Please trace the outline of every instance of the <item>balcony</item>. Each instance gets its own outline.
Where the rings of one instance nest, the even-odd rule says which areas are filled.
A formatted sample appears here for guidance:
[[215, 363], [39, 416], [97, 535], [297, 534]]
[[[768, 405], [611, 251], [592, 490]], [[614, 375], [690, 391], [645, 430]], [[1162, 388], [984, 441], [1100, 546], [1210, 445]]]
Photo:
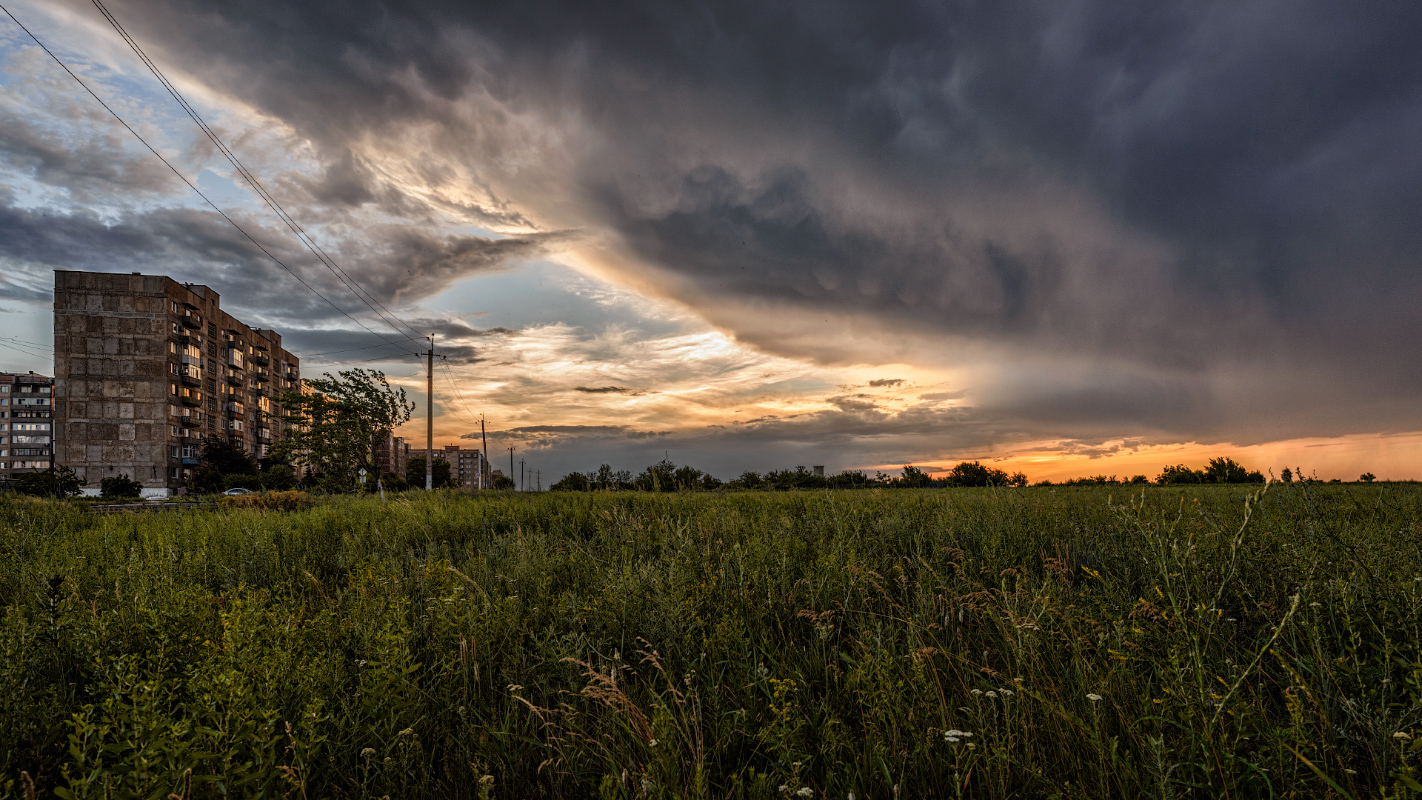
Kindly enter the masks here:
[[180, 321], [183, 325], [189, 328], [196, 329], [201, 328], [203, 322], [201, 315], [194, 310], [190, 309], [184, 309], [181, 314]]
[[193, 338], [184, 330], [178, 329], [170, 336], [170, 340], [180, 345], [186, 346], [193, 343]]
[[184, 427], [191, 428], [200, 427], [203, 420], [203, 416], [201, 412], [188, 410], [188, 413], [179, 415], [178, 420], [179, 424]]
[[251, 373], [253, 380], [259, 382], [264, 383], [268, 381], [270, 376], [265, 370], [258, 370]]
[[243, 383], [243, 376], [238, 372], [231, 369], [226, 369], [222, 372], [227, 383], [236, 386], [241, 386]]
[[244, 366], [243, 353], [239, 350], [230, 348], [224, 352], [224, 359], [227, 366], [241, 370]]
[[11, 417], [17, 419], [47, 419], [52, 418], [52, 412], [49, 410], [17, 410], [11, 413]]
[[223, 403], [224, 411], [229, 414], [240, 415], [246, 415], [245, 406], [242, 402], [236, 401], [227, 401]]
[[183, 385], [191, 387], [196, 387], [200, 386], [201, 380], [201, 370], [195, 367], [187, 366], [179, 367], [178, 376]]
[[270, 361], [266, 351], [258, 350], [248, 357], [249, 360], [261, 366], [265, 367], [269, 365]]
[[184, 391], [179, 397], [180, 402], [185, 406], [190, 407], [200, 407], [202, 403], [201, 393], [197, 392], [188, 392]]

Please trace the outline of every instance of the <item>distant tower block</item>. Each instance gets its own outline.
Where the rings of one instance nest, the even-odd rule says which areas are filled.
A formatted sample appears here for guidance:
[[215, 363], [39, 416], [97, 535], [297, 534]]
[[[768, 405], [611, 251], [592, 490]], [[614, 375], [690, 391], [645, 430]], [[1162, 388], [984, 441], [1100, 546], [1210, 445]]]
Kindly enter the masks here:
[[824, 477], [824, 473], [825, 467], [822, 465], [812, 466], [813, 474], [818, 477]]

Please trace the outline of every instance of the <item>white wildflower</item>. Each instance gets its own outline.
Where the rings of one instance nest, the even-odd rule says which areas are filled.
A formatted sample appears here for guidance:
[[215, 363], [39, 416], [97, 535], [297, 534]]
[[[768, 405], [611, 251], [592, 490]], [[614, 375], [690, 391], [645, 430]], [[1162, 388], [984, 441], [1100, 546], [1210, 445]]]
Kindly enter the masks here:
[[1087, 699], [1093, 702], [1098, 702], [1102, 700], [1102, 696], [1092, 693], [1086, 695]]
[[807, 787], [804, 787], [797, 791], [796, 794], [801, 797], [811, 797], [813, 794], [813, 790]]
[[1013, 691], [1009, 689], [1004, 688], [999, 690], [1002, 695], [1006, 697], [1010, 697], [1014, 695]]
[[658, 740], [654, 738], [649, 741], [649, 746], [654, 747], [658, 746]]
[[361, 749], [360, 754], [362, 758], [368, 758], [372, 756], [376, 753], [375, 749], [368, 747]]
[[1399, 731], [1393, 734], [1392, 738], [1404, 740], [1410, 740], [1412, 737], [1408, 733]]
[[980, 696], [983, 694], [982, 690], [974, 689], [970, 692], [975, 696]]
[[996, 699], [997, 695], [997, 692], [989, 690], [984, 694], [990, 699]]

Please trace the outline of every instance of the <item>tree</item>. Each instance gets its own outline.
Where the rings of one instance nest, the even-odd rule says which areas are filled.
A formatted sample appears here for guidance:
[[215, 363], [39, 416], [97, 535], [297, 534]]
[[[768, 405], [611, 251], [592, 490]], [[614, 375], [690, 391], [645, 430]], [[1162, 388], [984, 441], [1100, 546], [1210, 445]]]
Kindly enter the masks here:
[[1282, 471], [1280, 476], [1283, 483], [1289, 484], [1293, 482], [1294, 474], [1290, 468], [1286, 467]]
[[1204, 482], [1221, 484], [1232, 483], [1244, 483], [1248, 481], [1248, 472], [1242, 465], [1228, 457], [1211, 458], [1203, 473]]
[[1377, 480], [1376, 476], [1372, 472], [1368, 472], [1361, 474], [1358, 481], [1366, 483], [1371, 483]]
[[902, 476], [894, 482], [896, 486], [912, 488], [919, 488], [928, 487], [931, 483], [932, 479], [929, 474], [911, 465], [905, 465], [902, 472]]
[[748, 470], [743, 472], [740, 476], [733, 481], [738, 487], [746, 489], [756, 489], [761, 487], [763, 480], [761, 475], [757, 472]]
[[126, 474], [103, 478], [100, 482], [100, 497], [108, 499], [121, 498], [132, 498], [141, 497], [143, 486], [141, 482], [132, 479]]
[[78, 477], [72, 469], [66, 466], [55, 466], [42, 471], [25, 473], [17, 480], [16, 489], [19, 493], [27, 495], [54, 498], [78, 496], [81, 488], [88, 482]]
[[590, 491], [592, 487], [592, 481], [585, 474], [578, 472], [574, 472], [567, 475], [549, 487], [549, 491]]
[[[426, 465], [424, 456], [415, 456], [407, 459], [405, 480], [409, 486], [423, 488], [426, 484]], [[435, 458], [433, 468], [433, 488], [437, 489], [450, 487], [454, 486], [449, 460], [442, 458]]]
[[647, 467], [634, 481], [636, 488], [642, 491], [673, 491], [677, 488], [675, 480], [676, 465], [668, 459], [664, 459]]
[[387, 472], [383, 446], [395, 428], [409, 420], [414, 404], [408, 400], [404, 389], [393, 390], [382, 371], [359, 369], [339, 371], [339, 378], [326, 373], [325, 377], [304, 381], [310, 392], [284, 392], [279, 401], [282, 421], [292, 426], [282, 440], [273, 447], [274, 455], [284, 459], [298, 457], [322, 475], [324, 483], [349, 489], [355, 488], [360, 468], [379, 476]]
[[[243, 488], [257, 488], [256, 476], [260, 468], [258, 462], [237, 443], [224, 436], [207, 435], [200, 441], [200, 464], [188, 482], [189, 492], [196, 494], [213, 494], [239, 485]], [[235, 481], [232, 476], [246, 476]]]
[[[983, 465], [976, 461], [962, 462], [954, 466], [947, 476], [947, 485], [957, 487], [975, 487], [1017, 485], [1017, 476], [1008, 476], [1004, 471]], [[1025, 484], [1026, 479], [1024, 474], [1020, 481]]]
[[289, 465], [282, 463], [274, 463], [264, 469], [259, 477], [262, 490], [291, 490], [297, 485], [297, 477], [294, 469]]
[[495, 474], [492, 479], [492, 488], [496, 490], [512, 490], [516, 489], [516, 482], [511, 478], [501, 474]]
[[1203, 474], [1182, 465], [1167, 465], [1156, 479], [1157, 483], [1162, 485], [1195, 484], [1203, 482]]

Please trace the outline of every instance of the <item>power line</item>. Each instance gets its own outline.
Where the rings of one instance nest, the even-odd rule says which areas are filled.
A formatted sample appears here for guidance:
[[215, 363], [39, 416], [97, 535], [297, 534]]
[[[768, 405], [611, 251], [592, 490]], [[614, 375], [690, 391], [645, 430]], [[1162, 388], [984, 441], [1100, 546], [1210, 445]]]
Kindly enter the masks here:
[[196, 185], [180, 172], [98, 95], [52, 51], [45, 45], [4, 6], [0, 4], [0, 9], [112, 116], [186, 185], [264, 254], [290, 274], [302, 285], [337, 311], [368, 332], [380, 338], [386, 338], [371, 329], [319, 292], [290, 267], [273, 254], [201, 191]]
[[441, 356], [441, 360], [440, 365], [444, 368], [446, 381], [452, 388], [459, 403], [470, 416], [465, 420], [472, 424], [476, 422], [473, 410], [469, 407], [462, 394], [451, 370], [447, 363], [447, 357]]
[[[386, 341], [382, 343], [363, 347], [352, 348], [335, 351], [330, 351], [319, 353], [309, 354], [303, 358], [313, 358], [326, 355], [330, 355], [371, 349], [381, 347], [390, 346]], [[413, 337], [408, 337], [402, 341], [414, 341]]]
[[36, 358], [52, 358], [52, 356], [48, 354], [34, 352], [23, 348], [19, 346], [0, 341], [0, 347], [4, 347]]
[[101, 0], [92, 0], [93, 4], [180, 106], [265, 203], [321, 263], [379, 318], [399, 334], [405, 334], [392, 320], [398, 321], [418, 336], [422, 334], [396, 317], [319, 247], [277, 200], [203, 119], [111, 12], [106, 7]]
[[0, 337], [0, 339], [25, 346], [36, 347], [53, 351], [54, 348], [50, 345], [32, 342], [14, 337]]

